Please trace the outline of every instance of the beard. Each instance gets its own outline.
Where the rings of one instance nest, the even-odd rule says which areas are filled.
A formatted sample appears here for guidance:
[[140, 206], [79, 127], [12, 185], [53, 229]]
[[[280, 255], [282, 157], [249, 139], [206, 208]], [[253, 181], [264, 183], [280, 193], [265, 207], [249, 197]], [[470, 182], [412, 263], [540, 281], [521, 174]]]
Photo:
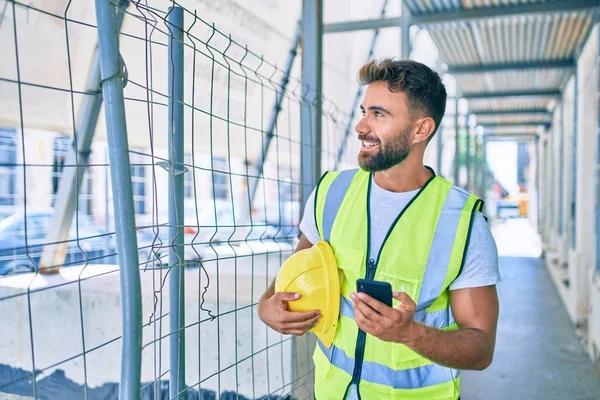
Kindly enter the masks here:
[[[374, 172], [386, 170], [404, 162], [412, 150], [410, 142], [410, 133], [411, 127], [410, 125], [393, 138], [386, 142], [379, 140], [374, 140], [377, 144], [377, 150], [361, 150], [358, 155], [358, 163], [361, 169], [370, 172]], [[359, 135], [359, 140], [369, 140], [368, 136]]]

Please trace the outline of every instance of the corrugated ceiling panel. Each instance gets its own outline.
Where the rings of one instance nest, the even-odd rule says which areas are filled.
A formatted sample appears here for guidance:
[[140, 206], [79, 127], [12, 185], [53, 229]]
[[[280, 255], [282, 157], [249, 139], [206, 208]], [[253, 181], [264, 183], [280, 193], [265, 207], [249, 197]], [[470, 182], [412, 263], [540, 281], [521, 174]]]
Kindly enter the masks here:
[[456, 80], [460, 88], [465, 92], [471, 93], [476, 92], [512, 91], [516, 91], [532, 89], [555, 89], [560, 87], [569, 74], [569, 71], [564, 69], [550, 69], [544, 70], [509, 71], [489, 73], [464, 74], [456, 75]]
[[519, 110], [526, 109], [547, 109], [552, 100], [551, 98], [529, 97], [518, 97], [520, 98], [500, 99], [475, 99], [469, 101], [469, 110], [472, 112], [481, 112], [499, 110], [510, 110], [515, 109]]
[[409, 8], [413, 14], [422, 14], [435, 12], [452, 11], [463, 9], [510, 6], [518, 4], [545, 3], [548, 0], [405, 0]]
[[488, 134], [536, 134], [538, 130], [538, 127], [532, 126], [518, 127], [520, 126], [509, 126], [505, 127], [485, 128], [485, 133]]
[[546, 114], [532, 114], [528, 115], [518, 114], [513, 115], [495, 115], [477, 116], [477, 124], [502, 124], [506, 123], [510, 124], [515, 123], [542, 123], [551, 122], [551, 117]]
[[442, 54], [444, 61], [449, 65], [456, 66], [463, 65], [492, 64], [535, 61], [571, 59], [580, 47], [591, 22], [592, 16], [582, 11], [562, 14], [510, 17], [494, 19], [486, 19], [470, 23], [466, 22], [438, 24], [429, 28], [430, 35]]

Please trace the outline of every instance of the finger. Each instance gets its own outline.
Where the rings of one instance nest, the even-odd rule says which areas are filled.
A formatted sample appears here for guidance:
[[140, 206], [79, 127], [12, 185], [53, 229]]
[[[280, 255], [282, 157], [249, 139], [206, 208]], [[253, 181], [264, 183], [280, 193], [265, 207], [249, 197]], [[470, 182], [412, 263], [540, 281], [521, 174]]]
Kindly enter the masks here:
[[354, 308], [356, 312], [357, 308], [365, 317], [366, 318], [372, 321], [377, 321], [381, 319], [382, 318], [381, 314], [380, 314], [374, 310], [368, 305], [365, 302], [359, 301], [355, 304]]
[[298, 293], [288, 292], [278, 292], [273, 295], [273, 296], [276, 300], [281, 301], [293, 301], [298, 300], [301, 296], [302, 295]]
[[[363, 300], [361, 294], [357, 295], [353, 293], [352, 292], [351, 297], [354, 296], [353, 299], [355, 306], [359, 306], [363, 307], [363, 312], [371, 319], [376, 319], [377, 317], [381, 317], [382, 314], [378, 311], [376, 310]], [[377, 300], [373, 299], [373, 301], [378, 302]], [[372, 312], [367, 312], [370, 310]], [[371, 297], [367, 296], [368, 297], [372, 299]]]
[[282, 311], [278, 319], [279, 323], [299, 322], [303, 322], [308, 321], [316, 317], [321, 315], [320, 310], [312, 310], [314, 311], [302, 312], [298, 312]]
[[289, 330], [291, 329], [296, 330], [301, 330], [305, 331], [310, 329], [316, 325], [321, 317], [320, 315], [319, 315], [307, 321], [301, 322], [297, 322], [281, 323], [280, 325], [282, 329]]
[[370, 307], [377, 312], [381, 314], [386, 314], [390, 312], [391, 307], [389, 307], [383, 303], [379, 301], [364, 293], [359, 293], [358, 295], [359, 299], [360, 299]]
[[400, 307], [407, 310], [414, 310], [416, 307], [416, 305], [412, 299], [404, 292], [393, 292], [393, 297], [399, 301], [400, 303]]
[[371, 333], [375, 331], [374, 330], [375, 324], [369, 319], [364, 315], [360, 309], [355, 309], [355, 313], [354, 318], [356, 323], [359, 328], [360, 329], [367, 333], [373, 334]]
[[287, 330], [281, 330], [280, 333], [285, 334], [289, 334], [299, 336], [304, 334], [305, 332], [304, 330], [296, 329], [291, 329]]

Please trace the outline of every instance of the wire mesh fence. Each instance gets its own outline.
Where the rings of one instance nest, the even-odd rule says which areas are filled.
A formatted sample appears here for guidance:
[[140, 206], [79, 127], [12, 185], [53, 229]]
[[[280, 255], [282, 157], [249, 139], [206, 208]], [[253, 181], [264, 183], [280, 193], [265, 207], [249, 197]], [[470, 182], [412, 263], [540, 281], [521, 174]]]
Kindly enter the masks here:
[[[334, 101], [322, 98], [322, 145], [301, 142], [301, 107], [316, 110], [316, 94], [299, 80], [299, 27], [292, 25], [276, 51], [269, 51], [277, 64], [200, 15], [195, 1], [115, 1], [123, 70], [117, 71], [124, 87], [126, 128], [135, 225], [127, 228], [135, 232], [139, 264], [141, 315], [123, 315], [122, 271], [123, 259], [115, 232], [115, 201], [120, 194], [113, 190], [107, 133], [101, 91], [97, 31], [94, 6], [84, 1], [5, 2], [1, 7], [0, 36], [4, 54], [0, 69], [0, 311], [0, 392], [38, 398], [117, 398], [122, 360], [141, 351], [141, 398], [303, 398], [312, 396], [311, 348], [308, 337], [294, 338], [271, 331], [256, 316], [257, 301], [297, 243], [301, 203], [301, 151], [320, 152], [323, 169], [353, 164], [354, 143], [345, 141], [351, 119]], [[141, 348], [122, 355], [123, 322], [141, 320]], [[172, 106], [181, 108], [181, 138], [174, 139]], [[178, 28], [170, 19], [175, 8], [182, 13], [183, 25]], [[175, 75], [182, 81], [180, 97], [173, 94]], [[181, 64], [173, 58], [173, 46], [181, 46]], [[178, 274], [181, 286], [169, 284], [172, 274]], [[182, 152], [180, 162], [176, 160], [177, 145]], [[177, 377], [177, 388], [168, 386]]]

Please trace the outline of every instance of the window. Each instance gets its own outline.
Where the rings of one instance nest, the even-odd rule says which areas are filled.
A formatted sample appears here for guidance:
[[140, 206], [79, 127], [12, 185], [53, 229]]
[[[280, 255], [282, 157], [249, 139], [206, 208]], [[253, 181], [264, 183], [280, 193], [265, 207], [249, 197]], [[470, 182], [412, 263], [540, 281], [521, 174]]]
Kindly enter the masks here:
[[214, 170], [212, 174], [212, 177], [215, 200], [225, 200], [229, 199], [229, 192], [230, 188], [229, 181], [229, 175], [219, 171], [223, 171], [227, 170], [227, 165], [226, 158], [222, 157], [213, 157], [213, 166]]
[[[73, 141], [71, 137], [63, 136], [56, 136], [54, 140], [53, 148], [54, 152], [54, 156], [52, 174], [52, 192], [53, 196], [52, 201], [52, 206], [54, 206], [56, 202], [56, 195], [58, 192], [60, 179], [62, 175], [68, 155], [73, 145]], [[89, 167], [87, 167], [79, 191], [79, 211], [90, 215], [92, 208], [92, 194], [91, 190], [92, 186], [92, 175]], [[73, 168], [76, 166], [73, 165], [68, 168]]]
[[134, 206], [134, 211], [136, 215], [145, 214], [146, 212], [146, 166], [143, 158], [141, 155], [134, 153], [130, 153], [131, 174]]
[[15, 205], [16, 193], [17, 157], [16, 134], [16, 130], [9, 130], [0, 128], [0, 205]]

